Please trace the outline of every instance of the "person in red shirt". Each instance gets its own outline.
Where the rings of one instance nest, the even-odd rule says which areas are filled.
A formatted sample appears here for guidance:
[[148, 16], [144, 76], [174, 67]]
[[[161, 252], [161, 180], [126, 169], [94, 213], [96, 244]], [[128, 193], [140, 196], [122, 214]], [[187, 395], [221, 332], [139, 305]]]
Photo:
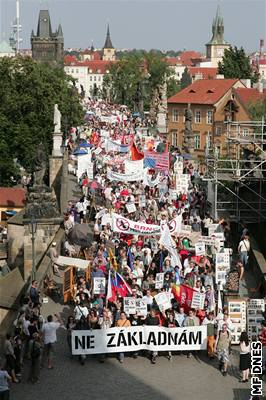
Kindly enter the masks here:
[[262, 329], [259, 335], [259, 340], [260, 340], [262, 344], [263, 358], [263, 369], [266, 369], [266, 321], [262, 321], [261, 325], [262, 327]]

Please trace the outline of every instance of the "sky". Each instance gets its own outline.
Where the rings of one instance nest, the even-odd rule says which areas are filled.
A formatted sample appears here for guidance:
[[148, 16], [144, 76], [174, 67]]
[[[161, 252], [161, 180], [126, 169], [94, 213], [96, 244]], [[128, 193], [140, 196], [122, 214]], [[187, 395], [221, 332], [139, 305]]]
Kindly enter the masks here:
[[[57, 28], [58, 24], [62, 24], [65, 43], [65, 48], [84, 48], [90, 46], [92, 39], [96, 48], [102, 48], [105, 40], [107, 23], [109, 22], [112, 42], [115, 48], [119, 49], [132, 48], [172, 50], [194, 50], [205, 52], [205, 45], [211, 38], [211, 28], [218, 4], [220, 5], [225, 27], [225, 40], [231, 44], [238, 47], [243, 46], [247, 52], [256, 51], [259, 46], [259, 39], [264, 37], [266, 45], [266, 0], [136, 0], [20, 0], [22, 30], [21, 35], [23, 39], [20, 48], [30, 48], [30, 36], [32, 28], [36, 33], [39, 9], [49, 9], [53, 31]], [[0, 28], [1, 40], [9, 37], [11, 23], [15, 16], [16, 0], [0, 0]]]

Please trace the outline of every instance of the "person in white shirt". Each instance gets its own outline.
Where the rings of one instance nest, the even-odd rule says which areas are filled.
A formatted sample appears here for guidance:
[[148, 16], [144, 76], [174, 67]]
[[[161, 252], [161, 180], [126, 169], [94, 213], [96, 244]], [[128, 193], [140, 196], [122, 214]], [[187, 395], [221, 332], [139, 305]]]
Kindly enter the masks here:
[[57, 337], [56, 333], [58, 328], [62, 325], [63, 325], [63, 322], [57, 314], [54, 314], [57, 319], [57, 321], [53, 321], [53, 316], [51, 315], [50, 314], [47, 318], [47, 322], [43, 324], [42, 330], [44, 345], [44, 355], [47, 359], [48, 366], [48, 370], [53, 368], [52, 361], [52, 354], [54, 351], [54, 345], [57, 341]]
[[248, 236], [245, 235], [240, 242], [238, 246], [239, 257], [244, 267], [245, 268], [246, 268], [248, 261], [248, 254], [250, 250], [250, 242]]
[[230, 335], [234, 330], [234, 326], [231, 320], [228, 315], [228, 312], [226, 311], [224, 311], [223, 315], [223, 319], [218, 319], [218, 321], [217, 320], [218, 316], [217, 315], [216, 320], [218, 323], [217, 329], [218, 333], [221, 329], [222, 330], [223, 325], [225, 324], [227, 325], [227, 329]]
[[151, 295], [151, 291], [148, 289], [147, 288], [146, 295], [142, 297], [142, 301], [143, 300], [147, 303], [148, 309], [150, 309], [153, 303], [153, 296]]
[[81, 301], [80, 304], [79, 304], [74, 308], [74, 312], [75, 320], [78, 321], [80, 320], [82, 316], [86, 319], [88, 315], [88, 309]]

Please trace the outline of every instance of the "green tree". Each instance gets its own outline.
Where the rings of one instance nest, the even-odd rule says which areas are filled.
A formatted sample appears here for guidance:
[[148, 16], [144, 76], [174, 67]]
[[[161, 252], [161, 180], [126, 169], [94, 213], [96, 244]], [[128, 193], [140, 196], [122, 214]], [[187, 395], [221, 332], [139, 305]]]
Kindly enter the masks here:
[[265, 99], [254, 102], [250, 102], [248, 106], [248, 110], [251, 118], [253, 121], [261, 121], [264, 117], [266, 121], [266, 99], [264, 98]]
[[155, 90], [160, 85], [170, 76], [170, 71], [169, 67], [161, 55], [158, 55], [156, 51], [147, 52], [139, 50], [133, 53], [124, 55], [118, 62], [110, 67], [110, 71], [104, 78], [102, 93], [107, 96], [107, 92], [114, 102], [127, 105], [133, 110], [138, 85], [141, 81], [142, 92], [145, 110], [148, 110]]
[[218, 65], [218, 73], [223, 75], [227, 79], [251, 79], [251, 82], [254, 83], [258, 81], [259, 76], [258, 72], [253, 70], [249, 58], [246, 54], [242, 46], [239, 50], [236, 46], [234, 47], [230, 47], [229, 49], [225, 49], [224, 54], [222, 61]]
[[181, 90], [181, 86], [179, 81], [177, 81], [174, 77], [170, 77], [167, 81], [167, 96], [168, 98], [174, 95], [180, 91]]
[[190, 85], [192, 83], [192, 79], [190, 75], [187, 67], [186, 67], [183, 73], [180, 81], [180, 85], [181, 89], [183, 89]]
[[78, 93], [74, 86], [74, 80], [70, 77], [66, 75], [63, 69], [35, 62], [30, 58], [25, 58], [17, 57], [15, 58], [4, 58], [0, 59], [0, 96], [1, 100], [0, 105], [0, 130], [1, 134], [0, 151], [0, 170], [1, 184], [8, 184], [10, 176], [16, 172], [16, 168], [13, 164], [13, 159], [17, 159], [18, 163], [31, 173], [33, 167], [38, 145], [42, 142], [46, 150], [47, 156], [51, 153], [52, 145], [53, 119], [53, 114], [54, 104], [57, 103], [62, 114], [62, 129], [65, 130], [64, 121], [67, 116], [68, 126], [79, 124], [82, 120], [83, 112]]

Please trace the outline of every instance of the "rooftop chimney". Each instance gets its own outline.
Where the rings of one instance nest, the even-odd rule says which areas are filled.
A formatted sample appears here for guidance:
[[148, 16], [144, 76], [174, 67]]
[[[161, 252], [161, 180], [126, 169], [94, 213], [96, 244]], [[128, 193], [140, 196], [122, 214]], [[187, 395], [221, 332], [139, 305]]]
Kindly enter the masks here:
[[264, 57], [264, 39], [260, 39], [260, 59], [263, 59]]

